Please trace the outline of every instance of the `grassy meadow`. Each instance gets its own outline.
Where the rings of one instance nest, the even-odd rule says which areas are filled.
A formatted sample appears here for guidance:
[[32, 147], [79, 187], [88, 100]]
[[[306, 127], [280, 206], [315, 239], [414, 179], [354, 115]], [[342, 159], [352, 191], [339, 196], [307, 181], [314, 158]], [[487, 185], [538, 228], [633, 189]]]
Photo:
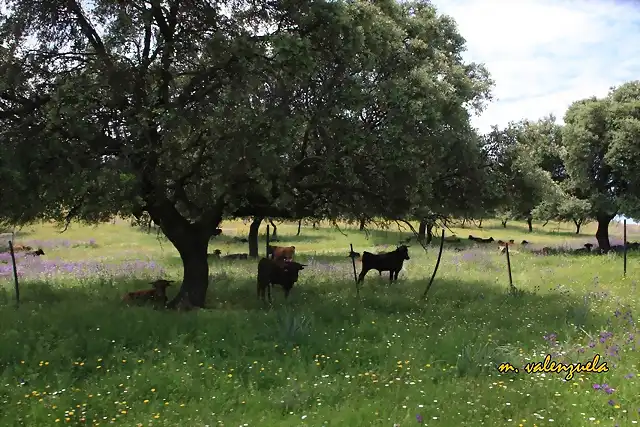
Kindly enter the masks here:
[[[369, 273], [357, 299], [351, 262], [347, 256], [350, 242], [358, 252], [390, 249], [412, 233], [396, 228], [363, 232], [345, 225], [340, 231], [323, 224], [316, 230], [305, 226], [297, 237], [297, 224], [279, 224], [280, 245], [296, 245], [296, 259], [308, 264], [285, 305], [281, 288], [273, 289], [274, 308], [268, 309], [256, 299], [256, 261], [211, 261], [208, 309], [185, 313], [124, 306], [119, 300], [125, 292], [147, 287], [156, 278], [181, 279], [181, 258], [166, 239], [119, 221], [94, 227], [73, 224], [63, 235], [51, 224], [28, 226], [16, 235], [16, 242], [44, 248], [43, 257], [19, 257], [21, 305], [16, 309], [12, 274], [6, 254], [0, 255], [0, 426], [114, 425], [133, 426], [414, 426], [540, 426], [637, 425], [640, 420], [640, 336], [636, 320], [640, 307], [637, 279], [640, 272], [640, 254], [630, 252], [626, 279], [620, 255], [535, 255], [515, 244], [510, 258], [517, 295], [509, 295], [505, 255], [499, 254], [497, 244], [473, 246], [467, 239], [458, 244], [446, 243], [437, 277], [426, 301], [420, 300], [436, 262], [439, 238], [426, 251], [414, 241], [398, 283], [388, 284], [388, 274]], [[527, 233], [525, 223], [509, 223], [505, 230], [497, 221], [485, 221], [483, 230], [473, 226], [452, 229], [459, 237], [474, 236], [531, 241], [534, 246], [579, 246], [595, 241], [593, 226], [586, 226], [578, 237], [571, 225], [535, 224], [535, 233]], [[610, 369], [605, 373], [580, 373], [568, 382], [560, 373], [498, 373], [495, 364], [508, 361], [518, 366], [543, 360], [548, 353], [557, 361], [586, 363], [599, 353]], [[222, 223], [223, 233], [209, 245], [226, 253], [247, 252], [247, 245], [232, 240], [234, 235], [245, 237], [249, 225], [238, 221]], [[622, 227], [611, 225], [612, 245], [621, 241]], [[640, 229], [629, 227], [629, 240], [640, 240]], [[264, 233], [259, 251], [264, 254]]]

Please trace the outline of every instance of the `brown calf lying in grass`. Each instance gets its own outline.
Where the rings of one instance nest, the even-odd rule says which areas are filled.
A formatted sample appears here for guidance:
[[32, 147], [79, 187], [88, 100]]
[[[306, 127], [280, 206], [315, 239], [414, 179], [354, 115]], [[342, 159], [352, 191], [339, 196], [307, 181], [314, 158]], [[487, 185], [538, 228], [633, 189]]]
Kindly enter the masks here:
[[151, 302], [158, 306], [166, 306], [168, 299], [166, 295], [166, 290], [174, 281], [160, 279], [153, 282], [151, 282], [152, 288], [127, 293], [123, 298], [123, 302], [134, 303], [142, 303]]

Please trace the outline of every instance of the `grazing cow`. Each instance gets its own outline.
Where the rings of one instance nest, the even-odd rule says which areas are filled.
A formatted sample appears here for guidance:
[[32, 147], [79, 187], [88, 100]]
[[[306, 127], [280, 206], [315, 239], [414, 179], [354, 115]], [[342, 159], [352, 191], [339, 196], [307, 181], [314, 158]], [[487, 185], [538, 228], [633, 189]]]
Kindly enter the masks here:
[[36, 256], [46, 255], [45, 254], [45, 252], [40, 248], [36, 249], [38, 250], [27, 252], [27, 255]]
[[22, 252], [31, 251], [34, 249], [30, 246], [19, 244], [14, 244], [13, 247], [13, 251], [16, 252]]
[[409, 260], [408, 247], [405, 245], [401, 245], [394, 251], [386, 253], [375, 254], [365, 251], [363, 253], [361, 258], [362, 264], [362, 269], [357, 281], [358, 283], [363, 282], [365, 275], [371, 270], [378, 270], [380, 274], [384, 271], [390, 271], [390, 282], [397, 281], [399, 272], [402, 269], [404, 260]]
[[521, 245], [529, 245], [527, 244], [531, 243], [526, 240], [522, 240]]
[[168, 299], [166, 295], [166, 289], [175, 281], [159, 279], [151, 283], [153, 289], [146, 289], [127, 293], [123, 298], [123, 301], [128, 302], [152, 302], [162, 307], [166, 306]]
[[295, 246], [290, 246], [286, 247], [282, 246], [274, 246], [268, 245], [269, 251], [268, 255], [271, 255], [271, 258], [277, 260], [293, 260], [295, 253]]
[[229, 254], [222, 257], [222, 259], [229, 260], [244, 260], [248, 259], [248, 254], [244, 253], [236, 253], [234, 254]]
[[262, 258], [258, 263], [257, 290], [258, 299], [262, 299], [266, 303], [265, 296], [267, 292], [270, 305], [271, 303], [271, 285], [280, 285], [284, 288], [285, 299], [287, 299], [294, 283], [298, 281], [299, 273], [307, 265], [298, 263], [294, 261], [283, 260], [283, 261], [266, 258]]

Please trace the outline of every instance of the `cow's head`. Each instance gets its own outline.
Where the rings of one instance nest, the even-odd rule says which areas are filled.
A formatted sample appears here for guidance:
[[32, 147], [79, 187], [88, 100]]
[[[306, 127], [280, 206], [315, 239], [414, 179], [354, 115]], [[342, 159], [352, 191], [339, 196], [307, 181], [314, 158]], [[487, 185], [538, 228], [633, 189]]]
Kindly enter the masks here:
[[406, 245], [400, 245], [396, 250], [402, 257], [403, 260], [409, 260], [410, 258], [408, 252], [408, 246]]

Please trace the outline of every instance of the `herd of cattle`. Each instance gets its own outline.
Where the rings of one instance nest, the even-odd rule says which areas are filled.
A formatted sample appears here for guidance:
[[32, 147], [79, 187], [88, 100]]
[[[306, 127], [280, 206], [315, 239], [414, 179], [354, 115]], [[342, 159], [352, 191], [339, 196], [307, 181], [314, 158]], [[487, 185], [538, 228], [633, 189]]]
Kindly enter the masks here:
[[[299, 273], [307, 266], [293, 260], [295, 253], [295, 246], [279, 246], [267, 245], [267, 257], [263, 258], [258, 262], [257, 281], [257, 297], [266, 303], [266, 298], [271, 303], [271, 285], [279, 285], [283, 288], [285, 299], [287, 299], [293, 286], [298, 281]], [[389, 277], [391, 282], [398, 279], [399, 272], [402, 270], [404, 261], [410, 259], [407, 244], [399, 244], [395, 250], [376, 254], [365, 251], [361, 254], [356, 252], [349, 252], [348, 257], [361, 261], [361, 271], [357, 278], [357, 284], [362, 283], [367, 273], [372, 270], [377, 270], [381, 276], [383, 272], [389, 272]], [[166, 293], [167, 289], [174, 281], [161, 279], [151, 282], [152, 288], [127, 293], [122, 299], [126, 302], [151, 302], [160, 307], [166, 306], [168, 299]], [[468, 239], [478, 244], [489, 244], [496, 242], [501, 253], [505, 253], [507, 247], [516, 245], [514, 240], [503, 241], [498, 239], [497, 243], [492, 237], [483, 238], [469, 235]], [[208, 256], [215, 259], [236, 260], [249, 258], [247, 253], [235, 253], [222, 256], [221, 250], [216, 249]], [[26, 252], [27, 255], [40, 256], [45, 254], [41, 247], [35, 250], [29, 246], [14, 244], [14, 252]], [[546, 255], [561, 252], [568, 252], [556, 248], [544, 247], [540, 249], [532, 249], [531, 252]], [[596, 253], [600, 251], [592, 251], [594, 244], [588, 243], [581, 248], [569, 251], [575, 253]], [[636, 250], [640, 249], [640, 242], [627, 242], [627, 249]], [[450, 242], [461, 242], [459, 238], [454, 235], [444, 238]], [[611, 250], [616, 251], [624, 250], [624, 245], [614, 245]], [[523, 247], [528, 247], [531, 243], [524, 239], [519, 245]], [[461, 251], [461, 247], [454, 250]]]

